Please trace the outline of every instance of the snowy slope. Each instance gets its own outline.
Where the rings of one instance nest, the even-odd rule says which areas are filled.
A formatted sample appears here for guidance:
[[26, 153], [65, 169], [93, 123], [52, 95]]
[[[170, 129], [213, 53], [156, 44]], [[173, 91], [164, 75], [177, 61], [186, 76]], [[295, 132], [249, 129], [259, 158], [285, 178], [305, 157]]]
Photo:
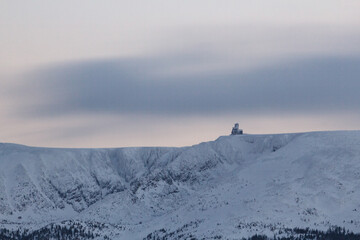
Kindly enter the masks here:
[[219, 236], [230, 239], [236, 239], [258, 233], [272, 235], [283, 228], [306, 227], [324, 230], [333, 225], [342, 226], [358, 233], [360, 228], [360, 131], [340, 131], [269, 135], [242, 135], [221, 137], [215, 141], [184, 148], [130, 148], [108, 149], [63, 149], [37, 148], [11, 144], [0, 144], [0, 213], [1, 227], [10, 228], [28, 228], [35, 229], [50, 223], [76, 221], [89, 227], [99, 223], [104, 224], [102, 228], [93, 230], [114, 239], [142, 239], [150, 234], [156, 235], [167, 234], [175, 239], [176, 232], [182, 232], [182, 239], [191, 235], [201, 239]]

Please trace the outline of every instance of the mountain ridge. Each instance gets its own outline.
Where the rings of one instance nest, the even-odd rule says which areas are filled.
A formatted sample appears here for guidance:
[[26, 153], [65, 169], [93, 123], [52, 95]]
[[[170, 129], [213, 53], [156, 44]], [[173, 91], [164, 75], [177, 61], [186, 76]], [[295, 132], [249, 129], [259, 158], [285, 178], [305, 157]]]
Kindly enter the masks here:
[[[84, 223], [97, 222], [111, 226], [105, 233], [116, 239], [142, 239], [150, 233], [164, 228], [170, 231], [189, 224], [188, 231], [195, 236], [208, 238], [215, 235], [214, 231], [226, 238], [231, 239], [257, 233], [274, 234], [271, 230], [289, 227], [313, 227], [323, 230], [333, 225], [342, 226], [355, 231], [360, 224], [358, 212], [360, 207], [356, 200], [360, 197], [360, 131], [333, 131], [329, 132], [317, 132], [282, 134], [222, 136], [215, 140], [187, 147], [147, 147], [79, 149], [29, 147], [23, 145], [0, 143], [0, 214], [2, 221], [0, 227], [27, 226], [36, 229], [50, 223], [74, 220]], [[254, 224], [259, 227], [258, 231], [254, 231]]]

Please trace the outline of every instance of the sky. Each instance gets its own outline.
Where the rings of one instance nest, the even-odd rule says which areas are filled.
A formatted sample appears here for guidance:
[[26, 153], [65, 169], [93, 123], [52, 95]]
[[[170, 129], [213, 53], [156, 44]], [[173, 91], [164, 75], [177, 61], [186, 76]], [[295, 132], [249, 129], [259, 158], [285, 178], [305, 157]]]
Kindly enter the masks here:
[[261, 134], [334, 130], [359, 130], [360, 123], [360, 0], [317, 0], [255, 0], [251, 1], [235, 0], [164, 0], [52, 1], [42, 0], [0, 0], [0, 142], [10, 142], [34, 146], [67, 147], [185, 146], [215, 139], [220, 136], [229, 134], [234, 123], [238, 121], [246, 134]]

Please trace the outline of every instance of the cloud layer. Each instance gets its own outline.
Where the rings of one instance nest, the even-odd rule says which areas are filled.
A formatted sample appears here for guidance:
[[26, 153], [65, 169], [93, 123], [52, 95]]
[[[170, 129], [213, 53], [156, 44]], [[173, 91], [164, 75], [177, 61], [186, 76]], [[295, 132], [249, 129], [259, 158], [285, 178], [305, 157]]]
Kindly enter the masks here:
[[[79, 113], [143, 114], [180, 115], [216, 113], [230, 113], [236, 111], [244, 113], [258, 113], [271, 111], [278, 112], [327, 112], [347, 110], [360, 110], [360, 96], [357, 91], [360, 87], [360, 58], [340, 57], [335, 58], [328, 57], [290, 61], [246, 72], [236, 70], [182, 74], [182, 75], [166, 73], [166, 68], [179, 63], [179, 59], [166, 58], [158, 59], [128, 59], [81, 62], [62, 65], [36, 71], [30, 75], [26, 75], [26, 83], [15, 89], [23, 99], [24, 106], [17, 113], [44, 116], [55, 116]], [[162, 69], [166, 74], [161, 74]]]

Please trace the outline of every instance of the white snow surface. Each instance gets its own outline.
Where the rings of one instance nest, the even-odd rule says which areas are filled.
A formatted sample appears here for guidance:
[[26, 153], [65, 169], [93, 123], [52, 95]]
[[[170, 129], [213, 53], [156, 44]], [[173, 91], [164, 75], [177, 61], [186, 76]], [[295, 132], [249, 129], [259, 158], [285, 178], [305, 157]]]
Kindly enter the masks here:
[[62, 149], [30, 147], [6, 143], [0, 144], [0, 227], [37, 229], [50, 223], [62, 222], [68, 220], [89, 224], [93, 222], [103, 223], [105, 227], [98, 233], [107, 235], [112, 239], [142, 239], [152, 232], [163, 229], [169, 232], [178, 230], [196, 237], [208, 239], [217, 236], [221, 236], [226, 239], [237, 239], [255, 234], [267, 234], [271, 236], [280, 228], [307, 227], [324, 230], [333, 225], [341, 226], [358, 233], [360, 226], [360, 131], [336, 131], [266, 135], [246, 135], [224, 136], [212, 141], [189, 147], [177, 148], [161, 148], [157, 147], [105, 149]]

